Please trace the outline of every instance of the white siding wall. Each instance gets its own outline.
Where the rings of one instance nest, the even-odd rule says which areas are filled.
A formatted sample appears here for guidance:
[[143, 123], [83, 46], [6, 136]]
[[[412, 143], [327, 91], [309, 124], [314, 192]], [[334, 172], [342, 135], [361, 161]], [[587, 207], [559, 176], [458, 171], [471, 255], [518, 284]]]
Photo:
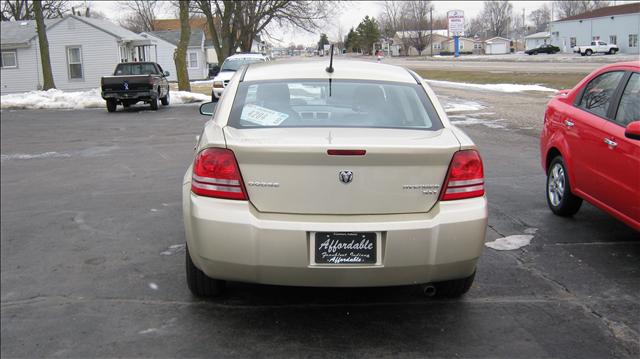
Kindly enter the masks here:
[[590, 44], [594, 36], [599, 36], [601, 41], [609, 43], [611, 34], [617, 36], [617, 44], [622, 53], [636, 54], [640, 52], [640, 47], [629, 48], [628, 44], [629, 34], [640, 35], [640, 14], [629, 14], [627, 15], [615, 15], [612, 20], [611, 17], [605, 17], [590, 19], [568, 21], [551, 23], [550, 27], [551, 31], [551, 43], [565, 52], [571, 52], [570, 38], [575, 37], [578, 46]]
[[[83, 90], [96, 88], [100, 87], [100, 77], [107, 75], [111, 75], [115, 67], [119, 62], [119, 47], [116, 38], [106, 32], [70, 17], [48, 30], [47, 34], [50, 47], [50, 55], [55, 84], [58, 89], [65, 90]], [[83, 70], [84, 78], [80, 80], [70, 80], [67, 65], [67, 46], [81, 45], [82, 50]]]
[[167, 79], [170, 81], [177, 81], [175, 64], [173, 59], [173, 55], [176, 48], [176, 46], [159, 38], [154, 37], [150, 35], [146, 35], [150, 38], [155, 40], [157, 45], [157, 62], [165, 71], [169, 71], [170, 75]]
[[39, 64], [40, 60], [38, 54], [37, 43], [35, 42], [28, 48], [20, 48], [16, 49], [17, 53], [17, 68], [12, 68], [2, 69], [0, 73], [0, 93], [4, 94], [16, 92], [24, 92], [38, 89], [38, 85], [41, 85], [42, 79], [39, 69]]
[[[189, 78], [191, 80], [199, 80], [206, 79], [208, 74], [208, 66], [206, 60], [205, 52], [200, 48], [188, 48], [187, 53], [187, 63]], [[197, 68], [189, 68], [190, 60], [190, 53], [195, 53], [198, 59]]]
[[534, 38], [530, 39], [526, 39], [525, 42], [525, 49], [527, 50], [539, 47], [539, 46], [548, 42], [549, 42], [548, 38]]

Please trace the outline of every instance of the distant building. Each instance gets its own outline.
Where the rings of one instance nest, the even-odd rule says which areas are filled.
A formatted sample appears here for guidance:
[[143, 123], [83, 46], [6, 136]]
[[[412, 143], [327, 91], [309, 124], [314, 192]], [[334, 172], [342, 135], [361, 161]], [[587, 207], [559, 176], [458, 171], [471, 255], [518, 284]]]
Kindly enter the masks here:
[[540, 32], [525, 36], [525, 50], [527, 50], [539, 47], [541, 45], [549, 43], [550, 39], [550, 33], [548, 32]]
[[[429, 43], [431, 43], [433, 50], [433, 54], [439, 54], [442, 50], [442, 42], [448, 40], [448, 30], [444, 29], [433, 29], [433, 41], [428, 40], [431, 35], [431, 30], [413, 31], [398, 31], [394, 36], [390, 48], [391, 56], [407, 56], [430, 55]], [[411, 45], [421, 37], [422, 37], [426, 47], [419, 53], [416, 47]]]
[[510, 53], [510, 45], [511, 41], [509, 39], [501, 37], [494, 37], [484, 41], [485, 47], [485, 54], [489, 55], [500, 54], [506, 54]]
[[[100, 77], [107, 75], [111, 75], [118, 63], [129, 61], [156, 61], [156, 49], [154, 41], [143, 37], [106, 20], [70, 15], [60, 19], [45, 20], [53, 76], [56, 87], [63, 90], [86, 90], [100, 87]], [[28, 21], [0, 21], [0, 39], [2, 60], [0, 64], [0, 93], [22, 92], [41, 89], [43, 81], [39, 44], [34, 20]]]
[[[157, 61], [166, 70], [170, 72], [169, 81], [177, 81], [177, 76], [174, 58], [174, 54], [180, 39], [180, 30], [166, 30], [164, 31], [144, 32], [139, 35], [154, 40], [157, 45]], [[197, 29], [191, 31], [186, 58], [188, 75], [190, 80], [208, 79], [208, 63], [206, 53], [204, 31]], [[215, 54], [215, 50], [211, 49]]]
[[562, 52], [572, 52], [573, 46], [587, 45], [596, 40], [618, 45], [621, 52], [631, 54], [640, 54], [638, 40], [640, 32], [640, 3], [632, 3], [623, 5], [606, 7], [555, 21], [550, 24], [550, 43], [559, 47]]

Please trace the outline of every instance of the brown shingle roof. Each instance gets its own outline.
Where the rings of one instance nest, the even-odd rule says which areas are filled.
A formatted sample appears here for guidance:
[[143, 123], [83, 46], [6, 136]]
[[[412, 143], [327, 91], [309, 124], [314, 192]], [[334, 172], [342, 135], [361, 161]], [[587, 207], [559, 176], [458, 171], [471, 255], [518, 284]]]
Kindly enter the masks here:
[[577, 20], [611, 16], [638, 13], [640, 13], [640, 3], [631, 3], [627, 4], [602, 8], [590, 11], [580, 14], [568, 17], [557, 21], [562, 21]]

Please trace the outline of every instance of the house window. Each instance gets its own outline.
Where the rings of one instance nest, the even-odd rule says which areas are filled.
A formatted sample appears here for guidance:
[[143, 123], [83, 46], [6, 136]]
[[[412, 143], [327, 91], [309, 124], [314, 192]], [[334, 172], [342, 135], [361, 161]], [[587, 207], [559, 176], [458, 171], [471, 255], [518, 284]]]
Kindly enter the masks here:
[[570, 37], [570, 47], [572, 48], [576, 46], [577, 45], [577, 41], [576, 37]]
[[198, 66], [198, 57], [196, 52], [190, 52], [189, 55], [189, 63], [188, 61], [189, 68], [197, 68]]
[[1, 68], [17, 68], [17, 54], [15, 50], [11, 51], [2, 51], [1, 56]]
[[592, 39], [592, 41], [598, 41], [600, 40], [600, 36], [593, 36]]
[[629, 47], [638, 47], [638, 34], [629, 34]]
[[83, 79], [83, 68], [81, 46], [74, 46], [72, 47], [67, 47], [67, 58], [69, 77], [71, 79]]
[[617, 36], [615, 35], [610, 35], [609, 39], [609, 43], [612, 44], [617, 44]]

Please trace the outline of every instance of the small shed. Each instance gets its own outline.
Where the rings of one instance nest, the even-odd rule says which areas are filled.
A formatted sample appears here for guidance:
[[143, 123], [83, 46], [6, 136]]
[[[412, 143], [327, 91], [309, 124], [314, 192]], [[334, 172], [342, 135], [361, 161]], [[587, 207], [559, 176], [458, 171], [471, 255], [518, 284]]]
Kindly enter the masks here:
[[502, 37], [494, 37], [485, 41], [485, 54], [489, 55], [494, 54], [506, 54], [510, 53], [510, 40]]
[[548, 32], [539, 32], [526, 36], [525, 37], [525, 50], [527, 50], [539, 47], [539, 46], [544, 44], [549, 43], [550, 37], [550, 33]]

